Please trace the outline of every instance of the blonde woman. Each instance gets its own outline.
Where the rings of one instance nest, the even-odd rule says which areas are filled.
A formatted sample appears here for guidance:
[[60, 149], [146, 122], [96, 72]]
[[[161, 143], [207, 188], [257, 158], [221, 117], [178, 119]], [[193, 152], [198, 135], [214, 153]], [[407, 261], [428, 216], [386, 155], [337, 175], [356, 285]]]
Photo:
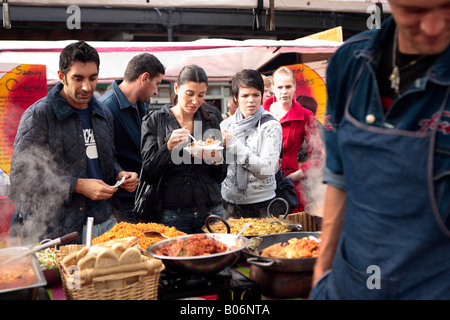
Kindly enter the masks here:
[[[273, 73], [272, 79], [274, 96], [268, 99], [264, 104], [264, 109], [271, 112], [277, 120], [281, 123], [283, 134], [283, 151], [282, 168], [286, 176], [292, 179], [296, 187], [296, 191], [299, 199], [299, 206], [293, 210], [297, 212], [303, 211], [307, 202], [304, 188], [301, 182], [307, 176], [307, 172], [310, 168], [319, 166], [323, 162], [324, 157], [318, 136], [318, 130], [314, 115], [311, 111], [304, 108], [295, 100], [296, 82], [293, 72], [288, 67], [281, 67]], [[308, 159], [300, 166], [298, 162], [298, 153], [304, 141], [306, 141]]]

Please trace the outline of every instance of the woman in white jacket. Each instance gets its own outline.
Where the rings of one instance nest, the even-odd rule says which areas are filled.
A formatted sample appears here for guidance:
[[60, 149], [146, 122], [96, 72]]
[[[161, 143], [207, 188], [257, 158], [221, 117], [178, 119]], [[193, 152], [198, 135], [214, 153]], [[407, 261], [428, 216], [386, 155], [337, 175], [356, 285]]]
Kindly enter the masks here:
[[222, 184], [222, 195], [224, 202], [226, 217], [258, 217], [267, 215], [267, 206], [275, 196], [276, 183], [275, 174], [278, 169], [279, 158], [282, 145], [282, 128], [279, 122], [268, 112], [263, 109], [261, 105], [264, 89], [264, 83], [260, 73], [254, 70], [244, 69], [233, 77], [231, 85], [232, 94], [238, 108], [234, 115], [224, 120], [221, 125], [227, 168], [227, 175]]

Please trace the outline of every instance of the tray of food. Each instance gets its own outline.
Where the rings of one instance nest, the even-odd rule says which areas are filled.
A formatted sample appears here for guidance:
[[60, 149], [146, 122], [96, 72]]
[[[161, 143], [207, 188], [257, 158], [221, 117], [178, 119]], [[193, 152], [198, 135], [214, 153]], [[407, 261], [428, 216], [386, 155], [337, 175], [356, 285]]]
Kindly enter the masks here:
[[243, 251], [248, 263], [271, 271], [288, 272], [295, 272], [312, 271], [320, 249], [320, 238], [321, 232], [291, 232], [293, 233], [276, 234], [252, 238], [247, 246]]
[[0, 299], [16, 300], [19, 299], [35, 299], [37, 296], [37, 289], [46, 285], [47, 283], [38, 261], [35, 255], [29, 255], [16, 259], [14, 257], [22, 255], [29, 250], [29, 248], [23, 247], [9, 247], [11, 248], [0, 249]]

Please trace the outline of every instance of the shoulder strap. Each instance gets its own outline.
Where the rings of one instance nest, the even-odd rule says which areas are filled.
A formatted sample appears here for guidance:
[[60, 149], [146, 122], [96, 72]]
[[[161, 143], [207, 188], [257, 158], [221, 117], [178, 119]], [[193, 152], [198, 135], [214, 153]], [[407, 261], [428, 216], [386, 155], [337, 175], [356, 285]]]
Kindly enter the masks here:
[[268, 121], [272, 120], [276, 120], [275, 121], [277, 120], [272, 116], [273, 115], [267, 114], [262, 117], [261, 118], [260, 123], [263, 124]]

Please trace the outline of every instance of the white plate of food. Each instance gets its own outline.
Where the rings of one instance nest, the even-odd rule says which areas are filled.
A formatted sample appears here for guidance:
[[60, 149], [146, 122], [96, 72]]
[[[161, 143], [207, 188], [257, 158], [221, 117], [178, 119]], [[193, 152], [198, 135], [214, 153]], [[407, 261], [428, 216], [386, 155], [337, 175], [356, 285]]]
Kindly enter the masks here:
[[204, 141], [200, 140], [197, 140], [191, 143], [186, 147], [184, 149], [190, 153], [196, 153], [202, 151], [212, 151], [221, 150], [225, 149], [221, 145], [221, 141], [210, 138], [209, 138]]

